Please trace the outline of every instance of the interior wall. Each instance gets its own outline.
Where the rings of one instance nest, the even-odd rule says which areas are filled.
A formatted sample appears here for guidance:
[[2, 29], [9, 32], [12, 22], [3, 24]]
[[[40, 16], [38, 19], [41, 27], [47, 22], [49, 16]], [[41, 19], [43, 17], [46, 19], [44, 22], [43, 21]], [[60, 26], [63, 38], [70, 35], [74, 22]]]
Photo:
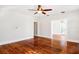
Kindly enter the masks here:
[[68, 25], [67, 30], [67, 34], [66, 38], [67, 36], [67, 40], [79, 42], [79, 35], [78, 37], [79, 29], [79, 10], [77, 10], [64, 14], [57, 14], [49, 16], [41, 16], [39, 19], [40, 24], [39, 29], [40, 27], [39, 32], [38, 36], [39, 35], [40, 36], [49, 37], [50, 39], [51, 35], [51, 21], [56, 20], [60, 20], [67, 19], [68, 20], [67, 27]]
[[[13, 8], [13, 6], [9, 6], [7, 7], [6, 7], [1, 10], [0, 17], [0, 44], [4, 44], [13, 42], [22, 40], [26, 39], [33, 38], [33, 33], [34, 35], [33, 30], [34, 32], [33, 25], [33, 21], [34, 23], [33, 17], [26, 12], [26, 14], [22, 13], [23, 11], [24, 10], [20, 11], [21, 7], [19, 6], [18, 6], [17, 5], [17, 9], [15, 5]], [[20, 8], [19, 10], [18, 7]]]
[[51, 23], [50, 20], [49, 20], [46, 18], [41, 18], [37, 19], [39, 20], [39, 27], [38, 25], [39, 29], [39, 33], [38, 36], [49, 37], [50, 37], [51, 33], [51, 25], [50, 27]]
[[[31, 13], [25, 10], [26, 11], [22, 10], [21, 10], [23, 6], [19, 7], [21, 6], [14, 7], [16, 6], [9, 6], [7, 7], [7, 6], [1, 9], [0, 10], [0, 44], [3, 44], [11, 42], [19, 41], [25, 39], [32, 38], [34, 35], [34, 23], [33, 25], [34, 21], [33, 19], [35, 19], [33, 15], [31, 15]], [[37, 19], [36, 22], [38, 22], [38, 35], [40, 36], [49, 37], [50, 39], [51, 35], [51, 21], [54, 20], [67, 19], [68, 21], [68, 30], [67, 34], [68, 32], [67, 38], [68, 36], [68, 40], [71, 40], [79, 42], [79, 38], [78, 34], [79, 30], [79, 25], [78, 27], [79, 23], [78, 24], [79, 21], [79, 10], [76, 11], [64, 14], [55, 14], [48, 16], [43, 15], [36, 18]]]
[[79, 33], [78, 35], [79, 31], [79, 10], [75, 10], [77, 11], [72, 12], [67, 16], [68, 22], [68, 33], [67, 31], [68, 35], [67, 36], [68, 40], [73, 41], [79, 42]]

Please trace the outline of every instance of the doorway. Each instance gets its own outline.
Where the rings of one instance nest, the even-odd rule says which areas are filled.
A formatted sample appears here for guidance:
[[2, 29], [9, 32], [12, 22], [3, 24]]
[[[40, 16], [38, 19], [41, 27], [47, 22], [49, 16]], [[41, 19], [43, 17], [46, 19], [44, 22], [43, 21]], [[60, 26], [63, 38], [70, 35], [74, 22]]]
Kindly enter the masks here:
[[55, 20], [51, 22], [51, 37], [53, 40], [51, 42], [51, 46], [52, 46], [59, 49], [63, 49], [63, 47], [65, 51], [66, 49], [66, 45], [67, 45], [66, 41], [67, 29], [67, 20]]
[[38, 22], [34, 22], [34, 36], [37, 36], [38, 32]]
[[51, 22], [51, 36], [53, 39], [54, 34], [67, 35], [67, 20], [55, 20]]

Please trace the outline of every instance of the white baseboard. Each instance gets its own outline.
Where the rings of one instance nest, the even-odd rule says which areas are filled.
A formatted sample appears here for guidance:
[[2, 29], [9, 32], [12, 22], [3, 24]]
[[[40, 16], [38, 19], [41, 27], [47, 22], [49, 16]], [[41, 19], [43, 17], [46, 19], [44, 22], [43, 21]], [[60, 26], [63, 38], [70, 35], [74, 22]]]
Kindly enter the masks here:
[[75, 42], [79, 43], [79, 41], [77, 40], [66, 40], [71, 42]]
[[40, 37], [50, 38], [51, 40], [51, 37], [42, 35], [36, 35]]
[[[24, 38], [11, 41], [4, 42], [0, 43], [0, 45], [2, 45], [12, 43], [24, 40], [28, 39], [26, 40], [33, 38], [34, 38], [34, 36], [30, 36], [25, 38]], [[36, 35], [40, 37], [50, 38], [50, 39], [52, 38], [47, 36], [41, 35]], [[67, 40], [65, 41], [75, 42], [79, 43], [79, 41], [77, 40]]]
[[4, 42], [0, 43], [0, 45], [2, 45], [12, 43], [24, 40], [28, 40], [29, 39], [34, 38], [34, 36], [30, 36], [25, 38], [15, 40]]
[[[75, 42], [79, 43], [79, 40], [73, 40], [75, 39], [71, 40], [73, 39], [68, 39], [65, 41]], [[52, 38], [48, 36], [41, 35], [37, 35], [37, 36], [42, 37], [53, 39], [54, 38]]]

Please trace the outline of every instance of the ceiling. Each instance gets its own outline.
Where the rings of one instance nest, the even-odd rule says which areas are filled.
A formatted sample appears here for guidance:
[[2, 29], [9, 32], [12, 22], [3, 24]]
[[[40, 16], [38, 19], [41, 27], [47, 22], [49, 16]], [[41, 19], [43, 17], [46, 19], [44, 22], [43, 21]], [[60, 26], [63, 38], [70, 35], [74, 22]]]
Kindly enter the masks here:
[[[48, 9], [49, 8], [53, 9], [54, 10], [46, 13], [50, 14], [53, 14], [63, 12], [61, 11], [69, 12], [77, 10], [79, 10], [79, 5], [43, 5], [43, 7]], [[25, 14], [26, 13], [28, 12], [33, 14], [34, 12], [35, 11], [30, 11], [27, 9], [36, 9], [37, 5], [0, 5], [0, 11], [7, 9], [5, 10], [12, 9], [10, 10], [14, 9], [12, 10], [16, 9], [21, 12], [23, 12], [23, 10]]]

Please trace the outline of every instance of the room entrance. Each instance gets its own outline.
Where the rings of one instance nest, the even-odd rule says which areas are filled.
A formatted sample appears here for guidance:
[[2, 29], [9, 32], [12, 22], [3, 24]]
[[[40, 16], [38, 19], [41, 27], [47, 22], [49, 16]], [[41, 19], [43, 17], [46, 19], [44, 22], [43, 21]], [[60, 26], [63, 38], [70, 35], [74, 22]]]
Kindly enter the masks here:
[[52, 40], [51, 43], [52, 41], [52, 46], [56, 48], [63, 49], [61, 48], [66, 46], [66, 41], [67, 29], [67, 20], [55, 20], [51, 22], [51, 36]]
[[34, 36], [37, 36], [38, 32], [38, 22], [34, 22]]

